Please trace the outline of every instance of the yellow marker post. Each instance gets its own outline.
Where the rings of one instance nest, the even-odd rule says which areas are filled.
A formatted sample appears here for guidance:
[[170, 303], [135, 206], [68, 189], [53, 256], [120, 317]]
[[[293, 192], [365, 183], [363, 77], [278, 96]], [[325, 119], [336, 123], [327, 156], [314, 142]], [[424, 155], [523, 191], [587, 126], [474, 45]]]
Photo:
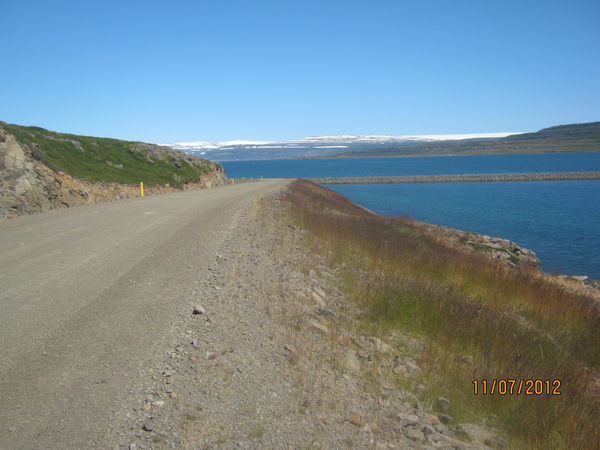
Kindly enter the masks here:
[[140, 197], [144, 197], [144, 183], [142, 182], [140, 182]]
[[233, 184], [234, 186], [235, 182], [235, 178], [232, 178], [231, 180], [231, 184]]

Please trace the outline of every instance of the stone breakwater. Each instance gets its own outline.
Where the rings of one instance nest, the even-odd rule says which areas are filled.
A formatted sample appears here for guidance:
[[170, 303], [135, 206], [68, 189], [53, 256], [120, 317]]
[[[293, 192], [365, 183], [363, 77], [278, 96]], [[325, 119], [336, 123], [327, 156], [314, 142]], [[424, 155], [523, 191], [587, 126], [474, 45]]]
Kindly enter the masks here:
[[469, 174], [447, 175], [425, 175], [403, 176], [384, 176], [362, 177], [337, 177], [315, 178], [306, 178], [311, 182], [319, 184], [394, 184], [417, 183], [453, 183], [478, 182], [544, 181], [590, 180], [600, 180], [600, 171], [591, 171], [589, 172], [566, 172], [544, 173], [523, 173], [501, 174]]

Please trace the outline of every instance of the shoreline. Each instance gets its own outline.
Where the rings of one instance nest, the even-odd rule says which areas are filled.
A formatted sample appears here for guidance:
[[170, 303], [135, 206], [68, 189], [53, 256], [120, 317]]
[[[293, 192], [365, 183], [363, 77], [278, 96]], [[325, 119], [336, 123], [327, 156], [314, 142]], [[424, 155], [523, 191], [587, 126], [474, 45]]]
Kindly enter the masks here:
[[[517, 269], [527, 266], [534, 267], [540, 276], [550, 281], [575, 289], [583, 289], [587, 292], [595, 294], [600, 298], [600, 280], [593, 279], [588, 275], [577, 275], [555, 274], [544, 271], [542, 267], [542, 262], [537, 255], [536, 251], [526, 248], [515, 242], [500, 236], [492, 236], [472, 231], [455, 228], [439, 224], [419, 221], [411, 218], [401, 220], [407, 220], [430, 236], [452, 247], [466, 251], [479, 254]], [[359, 208], [369, 213], [392, 220], [397, 220], [397, 218], [378, 213], [354, 201], [342, 194], [319, 184], [322, 187], [337, 193]], [[310, 178], [305, 180], [315, 183]]]
[[[536, 251], [523, 247], [515, 242], [500, 236], [491, 236], [484, 234], [427, 222], [422, 222], [410, 219], [412, 223], [436, 238], [461, 249], [484, 255], [490, 259], [496, 260], [518, 269], [528, 264], [534, 266], [539, 275], [548, 280], [573, 288], [584, 288], [587, 293], [591, 291], [600, 295], [600, 280], [595, 280], [586, 275], [577, 275], [555, 274], [544, 271], [541, 260], [538, 256]], [[519, 258], [518, 262], [514, 261], [515, 256]]]
[[[592, 292], [600, 294], [600, 279], [596, 279], [587, 274], [575, 274], [569, 275], [562, 273], [558, 273], [546, 272], [542, 267], [542, 262], [538, 257], [536, 252], [501, 236], [491, 236], [473, 231], [455, 228], [445, 225], [427, 222], [423, 222], [412, 218], [409, 218], [412, 223], [416, 224], [421, 228], [425, 230], [431, 235], [438, 238], [443, 238], [453, 246], [457, 245], [468, 250], [467, 245], [460, 245], [456, 236], [475, 238], [475, 243], [471, 242], [470, 244], [482, 244], [485, 248], [487, 243], [502, 243], [504, 249], [512, 247], [526, 252], [521, 254], [532, 255], [537, 262], [534, 264], [541, 275], [561, 284], [566, 284], [570, 287], [579, 287], [586, 288]], [[346, 198], [357, 206], [364, 210], [377, 215], [391, 219], [395, 217], [381, 214], [359, 204], [333, 189], [326, 186], [325, 184], [353, 184], [351, 183], [318, 183], [314, 181], [316, 179], [307, 178], [306, 180], [338, 193]], [[511, 256], [514, 260], [514, 252], [506, 251], [502, 257], [499, 253], [494, 254], [492, 250], [501, 250], [490, 247], [486, 249], [493, 254], [491, 259], [503, 259], [511, 265]], [[480, 245], [475, 245], [475, 249], [470, 250], [482, 254]], [[552, 181], [550, 180], [528, 180], [531, 181]], [[593, 172], [599, 175], [600, 172]], [[512, 264], [514, 268], [517, 264]], [[512, 180], [504, 180], [507, 182]]]

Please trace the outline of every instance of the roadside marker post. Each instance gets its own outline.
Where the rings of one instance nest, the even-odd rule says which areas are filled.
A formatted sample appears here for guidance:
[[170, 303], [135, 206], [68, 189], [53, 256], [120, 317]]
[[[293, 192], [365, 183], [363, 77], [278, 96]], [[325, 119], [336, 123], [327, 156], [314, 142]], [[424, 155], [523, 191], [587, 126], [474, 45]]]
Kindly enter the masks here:
[[144, 197], [145, 193], [144, 192], [144, 183], [142, 182], [140, 182], [140, 197]]

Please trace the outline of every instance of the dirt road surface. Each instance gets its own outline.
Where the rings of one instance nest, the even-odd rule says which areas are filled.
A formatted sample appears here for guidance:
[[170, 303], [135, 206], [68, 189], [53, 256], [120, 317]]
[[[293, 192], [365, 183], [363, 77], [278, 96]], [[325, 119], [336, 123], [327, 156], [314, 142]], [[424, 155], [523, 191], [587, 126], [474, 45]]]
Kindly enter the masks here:
[[114, 411], [118, 410], [134, 387], [139, 369], [151, 364], [149, 348], [165, 339], [165, 331], [186, 302], [192, 285], [208, 276], [208, 262], [248, 205], [257, 199], [284, 186], [286, 181], [273, 180], [260, 183], [252, 183], [115, 202], [18, 218], [0, 223], [0, 448], [86, 448], [107, 445], [102, 440], [106, 422]]

